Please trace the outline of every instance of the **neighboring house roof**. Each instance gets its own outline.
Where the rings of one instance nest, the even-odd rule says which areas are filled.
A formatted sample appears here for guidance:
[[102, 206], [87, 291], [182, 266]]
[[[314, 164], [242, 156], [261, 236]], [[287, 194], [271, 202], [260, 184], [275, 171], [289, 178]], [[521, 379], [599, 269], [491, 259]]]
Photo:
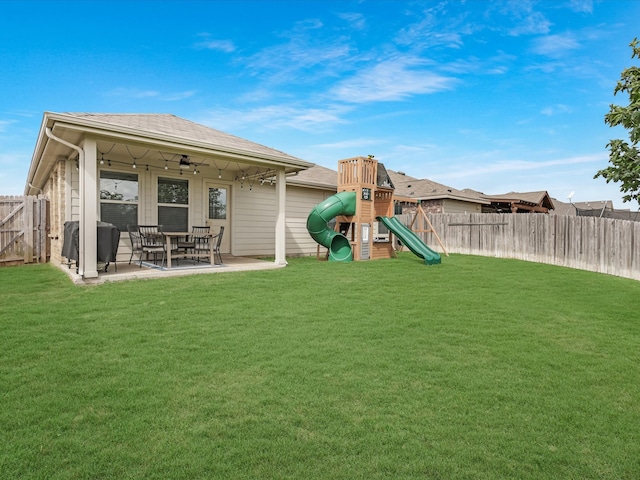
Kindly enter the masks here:
[[573, 204], [560, 201], [558, 199], [552, 198], [554, 206], [554, 210], [549, 213], [554, 215], [565, 216], [576, 216], [576, 210]]
[[396, 172], [391, 170], [387, 170], [395, 187], [395, 195], [402, 197], [407, 197], [418, 200], [450, 199], [467, 202], [481, 204], [489, 204], [490, 202], [480, 194], [472, 190], [460, 190], [426, 179], [419, 179], [407, 175], [401, 172]]
[[313, 188], [325, 189], [333, 191], [337, 191], [337, 171], [321, 166], [316, 164], [305, 170], [300, 171], [294, 176], [287, 177], [287, 184], [303, 186]]
[[599, 210], [606, 209], [613, 210], [614, 208], [612, 200], [605, 200], [603, 201], [599, 201], [577, 202], [573, 203], [578, 210]]
[[612, 200], [580, 202], [568, 203], [562, 202], [556, 199], [552, 199], [556, 207], [553, 213], [557, 215], [595, 217], [608, 218], [633, 221], [640, 221], [640, 211], [633, 212], [629, 209], [615, 209]]
[[162, 151], [207, 157], [214, 157], [224, 161], [258, 164], [270, 167], [284, 167], [287, 172], [292, 172], [307, 168], [313, 164], [266, 146], [207, 127], [171, 114], [126, 114], [84, 113], [61, 113], [45, 112], [28, 175], [25, 193], [30, 193], [30, 182], [37, 187], [41, 187], [57, 155], [70, 155], [73, 149], [58, 142], [48, 141], [47, 131], [73, 145], [78, 145], [85, 135], [93, 135], [100, 141], [152, 147], [157, 157]]
[[484, 195], [484, 197], [490, 201], [492, 205], [499, 208], [501, 207], [516, 208], [520, 210], [533, 211], [548, 212], [548, 210], [554, 209], [554, 205], [549, 194], [545, 191], [536, 191], [534, 192], [510, 192], [506, 194], [492, 195]]

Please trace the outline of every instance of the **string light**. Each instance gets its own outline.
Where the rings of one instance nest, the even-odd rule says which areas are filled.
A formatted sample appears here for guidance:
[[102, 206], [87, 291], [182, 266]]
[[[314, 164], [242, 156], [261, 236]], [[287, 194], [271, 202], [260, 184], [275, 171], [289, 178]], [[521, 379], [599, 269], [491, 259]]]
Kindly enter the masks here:
[[219, 169], [218, 178], [221, 179], [222, 177], [222, 171], [223, 170]]

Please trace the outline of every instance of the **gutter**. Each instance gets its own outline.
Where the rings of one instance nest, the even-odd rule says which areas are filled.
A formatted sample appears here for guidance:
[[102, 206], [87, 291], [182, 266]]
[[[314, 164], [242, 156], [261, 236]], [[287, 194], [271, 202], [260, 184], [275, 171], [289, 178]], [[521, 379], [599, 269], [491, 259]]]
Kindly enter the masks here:
[[80, 160], [80, 164], [84, 166], [84, 153], [82, 149], [78, 146], [60, 138], [55, 136], [52, 132], [50, 127], [46, 127], [45, 132], [47, 137], [75, 150], [79, 153]]

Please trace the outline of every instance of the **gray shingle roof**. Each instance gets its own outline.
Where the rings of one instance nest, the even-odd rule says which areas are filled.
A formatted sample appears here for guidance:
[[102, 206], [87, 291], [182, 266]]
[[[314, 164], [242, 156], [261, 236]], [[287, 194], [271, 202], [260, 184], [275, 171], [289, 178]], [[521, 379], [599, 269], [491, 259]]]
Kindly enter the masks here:
[[401, 196], [424, 200], [433, 199], [440, 199], [447, 198], [476, 203], [488, 204], [489, 203], [480, 193], [470, 190], [460, 190], [426, 179], [419, 179], [391, 170], [387, 170], [395, 187], [395, 194]]
[[510, 192], [505, 194], [491, 195], [485, 195], [485, 197], [495, 203], [500, 201], [511, 202], [523, 202], [546, 207], [551, 209], [555, 208], [552, 201], [547, 191], [535, 191], [533, 192]]
[[300, 162], [304, 161], [278, 150], [223, 132], [176, 116], [172, 114], [119, 114], [97, 113], [67, 113], [59, 114], [79, 119], [83, 119], [107, 125], [113, 129], [121, 128], [134, 130], [148, 134], [173, 137], [177, 139], [190, 141], [216, 148], [258, 156], [276, 157], [285, 160]]
[[336, 191], [337, 187], [337, 171], [316, 164], [305, 170], [298, 172], [297, 175], [288, 177], [286, 182], [289, 184], [295, 184], [327, 189]]

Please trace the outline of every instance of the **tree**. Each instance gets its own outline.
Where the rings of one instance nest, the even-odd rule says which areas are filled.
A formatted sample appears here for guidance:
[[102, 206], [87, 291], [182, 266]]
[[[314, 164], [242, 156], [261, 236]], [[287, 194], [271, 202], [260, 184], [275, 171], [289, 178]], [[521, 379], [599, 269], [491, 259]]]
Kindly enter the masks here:
[[[629, 97], [629, 106], [610, 105], [610, 110], [605, 116], [605, 123], [611, 127], [620, 126], [629, 131], [629, 142], [620, 139], [612, 140], [606, 145], [609, 150], [609, 161], [611, 165], [597, 172], [594, 178], [602, 177], [608, 182], [621, 182], [620, 191], [624, 193], [623, 202], [635, 200], [640, 201], [640, 67], [634, 66], [623, 71], [614, 91], [614, 95], [620, 92], [626, 92]], [[630, 45], [632, 49], [632, 58], [640, 58], [640, 45], [638, 39], [634, 38]]]

